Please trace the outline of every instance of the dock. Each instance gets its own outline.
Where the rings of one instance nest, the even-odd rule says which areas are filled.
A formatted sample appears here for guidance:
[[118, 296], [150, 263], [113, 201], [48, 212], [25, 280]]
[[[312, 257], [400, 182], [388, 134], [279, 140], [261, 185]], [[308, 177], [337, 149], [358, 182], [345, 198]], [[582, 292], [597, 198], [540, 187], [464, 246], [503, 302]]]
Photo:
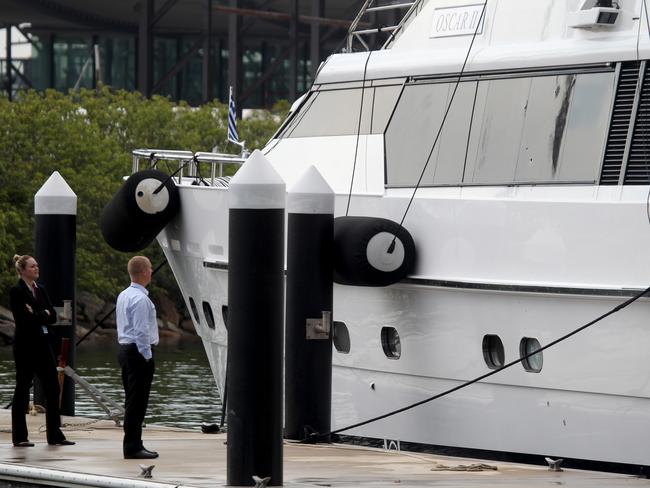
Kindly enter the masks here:
[[[10, 411], [3, 409], [0, 413], [0, 486], [49, 486], [72, 487], [197, 488], [226, 486], [226, 434], [204, 434], [199, 430], [188, 430], [150, 424], [144, 429], [143, 439], [146, 447], [158, 451], [161, 457], [151, 460], [124, 460], [121, 451], [122, 429], [112, 421], [63, 416], [64, 431], [69, 439], [78, 442], [73, 446], [49, 446], [45, 439], [43, 414], [27, 417], [31, 441], [37, 445], [27, 448], [12, 447]], [[337, 444], [310, 445], [292, 442], [284, 442], [284, 486], [295, 487], [421, 487], [425, 486], [498, 488], [505, 487], [542, 487], [557, 486], [581, 488], [650, 487], [650, 480], [628, 475], [568, 469], [558, 472], [551, 471], [547, 467], [433, 455]], [[141, 478], [141, 465], [155, 465], [150, 479]]]

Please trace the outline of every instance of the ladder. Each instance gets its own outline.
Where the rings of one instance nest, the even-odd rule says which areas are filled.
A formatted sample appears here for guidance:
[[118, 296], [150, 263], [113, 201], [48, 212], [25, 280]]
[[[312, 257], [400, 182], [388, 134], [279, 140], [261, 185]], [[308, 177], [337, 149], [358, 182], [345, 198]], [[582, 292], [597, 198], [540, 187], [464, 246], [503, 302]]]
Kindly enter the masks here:
[[[381, 49], [385, 49], [394, 38], [405, 22], [424, 0], [415, 0], [398, 3], [392, 1], [381, 3], [381, 0], [366, 0], [356, 17], [351, 24], [347, 35], [346, 52], [353, 52], [355, 41], [360, 44], [365, 51], [370, 51], [370, 48], [364, 37], [375, 34], [386, 33], [390, 33], [389, 37], [382, 46]], [[360, 25], [367, 14], [383, 12], [389, 11], [397, 11], [399, 20], [393, 25], [385, 26], [379, 25], [373, 28], [359, 29]]]

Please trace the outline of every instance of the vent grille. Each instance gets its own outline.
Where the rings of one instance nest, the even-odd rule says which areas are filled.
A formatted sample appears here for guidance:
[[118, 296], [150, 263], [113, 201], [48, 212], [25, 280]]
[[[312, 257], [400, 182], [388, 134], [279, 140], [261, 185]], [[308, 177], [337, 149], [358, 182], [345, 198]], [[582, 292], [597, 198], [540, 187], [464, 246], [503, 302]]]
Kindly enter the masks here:
[[650, 77], [649, 73], [650, 63], [646, 62], [646, 66], [642, 83], [640, 99], [638, 105], [633, 132], [631, 145], [625, 173], [624, 184], [635, 185], [645, 185], [650, 183]]
[[621, 67], [606, 147], [600, 181], [602, 185], [614, 185], [618, 184], [624, 158], [627, 138], [632, 116], [636, 91], [639, 75], [639, 62], [623, 62]]

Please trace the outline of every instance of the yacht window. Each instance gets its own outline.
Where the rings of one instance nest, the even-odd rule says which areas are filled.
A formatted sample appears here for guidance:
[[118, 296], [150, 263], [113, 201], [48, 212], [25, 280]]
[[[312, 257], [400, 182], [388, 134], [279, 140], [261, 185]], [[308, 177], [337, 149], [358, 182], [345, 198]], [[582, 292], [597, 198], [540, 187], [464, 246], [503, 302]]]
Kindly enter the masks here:
[[[597, 181], [599, 177], [600, 163], [602, 159], [607, 138], [611, 106], [615, 94], [616, 78], [614, 72], [577, 75], [567, 119], [565, 133], [562, 143], [558, 169], [555, 179], [559, 181]], [[594, 104], [595, 99], [600, 102]]]
[[[414, 186], [420, 177], [443, 120], [445, 112], [453, 91], [454, 85], [449, 83], [421, 83], [405, 86], [397, 106], [385, 132], [385, 147], [388, 184], [392, 186]], [[460, 83], [434, 150], [430, 157], [421, 184], [425, 186], [448, 184], [457, 184], [462, 180], [463, 168], [467, 146], [466, 141], [469, 133], [472, 110], [477, 82], [473, 81]]]
[[364, 113], [372, 114], [368, 131], [371, 134], [379, 134], [384, 133], [386, 126], [393, 111], [402, 87], [400, 86], [380, 86], [368, 91], [372, 93], [372, 102], [371, 109], [367, 111], [367, 106], [364, 104]]
[[194, 300], [190, 295], [189, 300], [189, 301], [192, 317], [198, 325], [199, 322], [200, 324], [200, 319], [197, 307]]
[[468, 147], [468, 155], [464, 183], [496, 184], [512, 183], [515, 177], [515, 173], [527, 108], [527, 103], [531, 82], [531, 78], [514, 78], [484, 81], [479, 83], [470, 139]]
[[566, 116], [572, 96], [575, 92], [576, 74], [565, 76], [551, 76], [535, 78], [530, 80], [524, 115], [515, 172], [514, 181], [519, 182], [544, 181], [553, 181], [557, 174], [559, 159], [561, 155], [561, 147], [566, 131]]
[[227, 305], [223, 305], [221, 309], [222, 313], [222, 318], [226, 331], [228, 328], [228, 307]]
[[503, 344], [498, 335], [485, 335], [482, 342], [483, 355], [487, 366], [491, 369], [498, 369], [504, 365], [505, 357]]
[[215, 322], [213, 314], [211, 307], [209, 303], [203, 300], [202, 305], [204, 314], [206, 321], [207, 324], [210, 329], [215, 329]]
[[[538, 373], [541, 371], [543, 364], [543, 352], [539, 352], [522, 360], [522, 365], [526, 371]], [[524, 357], [529, 354], [540, 349], [541, 347], [540, 342], [535, 338], [524, 337], [520, 342], [520, 357]]]
[[336, 349], [339, 353], [348, 354], [350, 351], [350, 339], [349, 332], [345, 323], [338, 321], [333, 321], [333, 343]]
[[496, 185], [548, 183], [592, 183], [598, 180], [616, 82], [615, 71], [609, 70], [601, 72], [556, 74], [463, 81], [459, 85], [436, 145], [431, 152], [456, 82], [440, 81], [416, 82], [405, 86], [385, 132], [386, 178], [388, 186], [415, 186], [425, 166], [421, 186], [458, 185]]
[[323, 91], [315, 93], [305, 106], [305, 111], [298, 114], [296, 126], [286, 135], [290, 137], [325, 136], [352, 134], [356, 133], [358, 126], [358, 116], [361, 99], [361, 89], [343, 89], [339, 90]]
[[397, 331], [394, 327], [382, 327], [381, 332], [381, 342], [383, 351], [387, 358], [392, 359], [399, 359], [401, 355], [401, 344], [400, 337]]
[[[323, 90], [313, 93], [283, 131], [281, 137], [306, 137], [323, 136], [354, 135], [358, 132], [363, 135], [383, 133], [396, 102], [401, 89], [400, 85], [374, 87], [369, 86], [362, 90], [361, 88], [333, 89]], [[362, 120], [359, 126], [359, 117], [362, 94], [363, 92], [363, 109], [361, 113]]]
[[[492, 184], [552, 182], [595, 182], [598, 178], [615, 81], [613, 73], [574, 74], [512, 79], [488, 80], [480, 82], [473, 120], [464, 182], [472, 184]], [[603, 103], [593, 103], [599, 99]]]

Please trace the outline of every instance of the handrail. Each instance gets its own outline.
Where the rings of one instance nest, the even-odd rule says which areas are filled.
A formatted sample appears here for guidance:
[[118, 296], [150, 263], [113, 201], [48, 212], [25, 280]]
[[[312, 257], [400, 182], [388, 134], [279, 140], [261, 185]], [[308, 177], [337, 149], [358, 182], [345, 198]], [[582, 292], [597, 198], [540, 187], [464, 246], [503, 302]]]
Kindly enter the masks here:
[[400, 21], [397, 25], [395, 30], [393, 30], [391, 34], [384, 44], [382, 45], [381, 49], [387, 49], [390, 43], [394, 41], [396, 37], [410, 18], [424, 2], [426, 0], [414, 0], [412, 4], [406, 13], [402, 17]]
[[367, 9], [371, 5], [374, 0], [366, 0], [366, 1], [349, 27], [346, 46], [347, 48], [347, 52], [352, 52], [352, 45], [353, 33], [356, 29]]
[[[388, 4], [388, 5], [373, 6], [375, 0], [366, 0], [355, 18], [350, 25], [347, 36], [346, 49], [347, 52], [352, 52], [353, 48], [353, 40], [355, 39], [360, 42], [367, 51], [370, 49], [361, 37], [362, 35], [373, 34], [383, 32], [392, 32], [380, 49], [386, 49], [403, 27], [406, 22], [421, 5], [426, 0], [413, 0], [412, 2]], [[358, 30], [357, 28], [366, 13], [390, 10], [396, 9], [408, 9], [397, 24], [393, 26], [387, 26]]]
[[148, 163], [148, 167], [155, 168], [160, 160], [169, 161], [178, 161], [177, 183], [181, 184], [183, 180], [183, 169], [188, 166], [187, 177], [192, 179], [194, 184], [201, 183], [207, 184], [207, 182], [200, 173], [199, 166], [200, 163], [205, 163], [210, 165], [210, 186], [216, 186], [220, 187], [227, 186], [228, 181], [226, 176], [224, 176], [224, 165], [231, 165], [229, 164], [242, 165], [246, 160], [249, 154], [244, 150], [240, 156], [236, 155], [223, 153], [203, 152], [195, 152], [184, 150], [152, 149], [143, 148], [132, 151], [133, 163], [132, 174], [140, 170], [140, 161], [145, 159]]

